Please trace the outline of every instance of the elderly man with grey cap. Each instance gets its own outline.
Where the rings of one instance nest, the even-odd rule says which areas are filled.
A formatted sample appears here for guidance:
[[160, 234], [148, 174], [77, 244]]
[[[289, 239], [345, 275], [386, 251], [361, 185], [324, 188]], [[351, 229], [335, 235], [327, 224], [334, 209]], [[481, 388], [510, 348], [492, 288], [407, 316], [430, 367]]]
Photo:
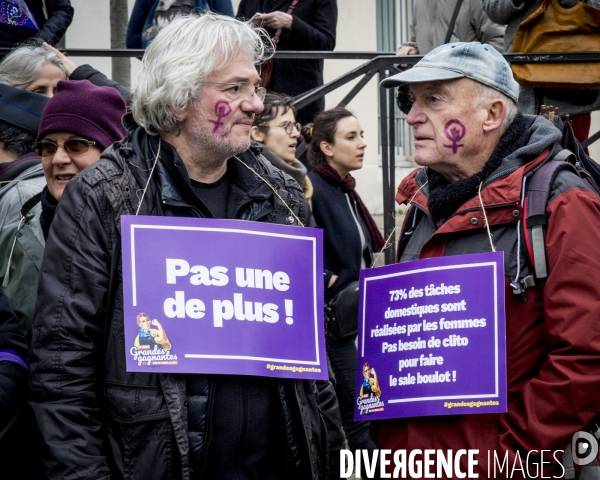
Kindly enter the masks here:
[[[383, 81], [384, 88], [409, 83], [415, 102], [406, 119], [413, 129], [416, 163], [423, 166], [401, 181], [395, 201], [409, 207], [399, 240], [399, 262], [495, 250], [504, 252], [508, 409], [507, 413], [420, 417], [379, 422], [374, 438], [379, 449], [440, 450], [477, 449], [475, 472], [488, 479], [496, 457], [512, 466], [530, 452], [529, 463], [540, 462], [540, 452], [548, 449], [543, 458], [544, 475], [562, 476], [563, 470], [557, 463], [575, 433], [586, 428], [600, 409], [600, 321], [600, 258], [597, 254], [597, 243], [600, 236], [600, 197], [572, 171], [561, 170], [552, 182], [546, 212], [548, 217], [545, 244], [549, 273], [545, 284], [526, 288], [526, 295], [515, 294], [513, 286], [534, 273], [526, 255], [523, 231], [523, 203], [526, 180], [560, 151], [561, 132], [544, 117], [519, 114], [516, 107], [519, 89], [504, 58], [492, 48], [475, 42], [442, 45], [425, 56], [415, 67]], [[461, 472], [467, 472], [467, 455], [461, 457]]]

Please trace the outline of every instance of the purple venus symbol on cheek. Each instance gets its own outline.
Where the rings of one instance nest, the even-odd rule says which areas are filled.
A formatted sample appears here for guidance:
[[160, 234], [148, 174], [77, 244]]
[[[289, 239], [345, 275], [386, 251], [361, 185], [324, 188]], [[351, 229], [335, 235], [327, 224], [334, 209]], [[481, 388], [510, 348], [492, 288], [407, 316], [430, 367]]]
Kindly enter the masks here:
[[451, 145], [445, 145], [443, 147], [452, 148], [452, 153], [456, 154], [459, 147], [463, 147], [465, 145], [457, 143], [463, 139], [466, 133], [466, 128], [459, 120], [453, 119], [446, 123], [444, 128], [444, 132], [446, 136], [452, 143]]
[[217, 116], [217, 120], [207, 120], [214, 124], [213, 134], [217, 131], [223, 124], [222, 119], [230, 114], [232, 111], [231, 107], [228, 102], [224, 100], [220, 100], [215, 104], [214, 111]]

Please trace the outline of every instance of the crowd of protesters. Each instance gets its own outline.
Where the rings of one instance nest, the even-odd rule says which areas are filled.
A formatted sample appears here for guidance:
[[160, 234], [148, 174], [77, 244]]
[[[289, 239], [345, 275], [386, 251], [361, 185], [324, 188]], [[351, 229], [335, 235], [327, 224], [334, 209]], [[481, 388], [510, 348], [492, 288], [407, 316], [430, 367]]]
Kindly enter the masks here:
[[[146, 49], [137, 81], [131, 92], [89, 65], [79, 66], [52, 46], [65, 31], [17, 47], [0, 62], [0, 458], [18, 468], [19, 478], [84, 479], [340, 479], [340, 450], [415, 449], [488, 449], [513, 459], [522, 451], [565, 448], [574, 433], [586, 429], [600, 410], [600, 324], [596, 319], [599, 310], [600, 260], [593, 253], [600, 222], [600, 196], [576, 174], [564, 170], [553, 179], [547, 207], [548, 279], [523, 295], [513, 295], [514, 285], [534, 275], [519, 249], [524, 179], [560, 151], [561, 134], [548, 120], [519, 109], [519, 87], [502, 55], [504, 27], [491, 21], [513, 22], [495, 1], [468, 2], [457, 23], [447, 21], [452, 8], [417, 0], [412, 41], [399, 47], [399, 55], [428, 53], [419, 63], [382, 82], [383, 88], [399, 87], [398, 101], [414, 131], [416, 170], [400, 183], [396, 201], [407, 206], [406, 222], [399, 229], [399, 262], [499, 249], [505, 252], [507, 331], [508, 413], [354, 422], [356, 395], [358, 288], [360, 270], [373, 267], [386, 242], [359, 195], [351, 172], [361, 169], [368, 150], [359, 116], [342, 105], [325, 111], [323, 99], [298, 110], [292, 97], [323, 84], [323, 60], [269, 60], [275, 50], [332, 50], [336, 44], [337, 8], [336, 0], [241, 1], [236, 20], [230, 1], [137, 0], [128, 29], [128, 47]], [[324, 301], [329, 380], [314, 381], [238, 375], [128, 373], [125, 363], [121, 217], [130, 214], [245, 220], [287, 225], [314, 226], [324, 230]], [[449, 149], [443, 126], [459, 117], [465, 131], [460, 145]], [[151, 337], [150, 317], [137, 324]], [[307, 147], [307, 161], [296, 158], [299, 145]], [[385, 466], [378, 462], [374, 478], [385, 478]], [[438, 21], [434, 38], [423, 32]], [[485, 206], [485, 222], [472, 221]], [[485, 478], [487, 462], [481, 461], [477, 471]], [[556, 474], [556, 461], [543, 471]], [[220, 101], [228, 104], [227, 112], [216, 109]], [[208, 7], [213, 13], [195, 14]]]

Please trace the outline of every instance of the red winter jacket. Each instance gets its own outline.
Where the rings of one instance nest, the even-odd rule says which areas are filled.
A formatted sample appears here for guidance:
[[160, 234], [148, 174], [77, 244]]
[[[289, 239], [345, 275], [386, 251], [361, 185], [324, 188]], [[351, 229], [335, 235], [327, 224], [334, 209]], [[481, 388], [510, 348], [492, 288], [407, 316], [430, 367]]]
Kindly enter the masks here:
[[[503, 414], [479, 414], [413, 418], [381, 421], [375, 427], [375, 442], [380, 449], [440, 449], [445, 450], [478, 449], [476, 473], [482, 478], [494, 478], [493, 464], [488, 471], [488, 456], [494, 462], [494, 452], [502, 461], [507, 451], [509, 467], [521, 468], [517, 452], [525, 467], [527, 452], [549, 450], [544, 455], [545, 475], [562, 475], [562, 470], [553, 455], [555, 451], [565, 449], [574, 433], [584, 429], [600, 409], [600, 249], [600, 197], [574, 173], [563, 171], [555, 178], [546, 211], [549, 215], [546, 242], [549, 276], [543, 289], [537, 286], [527, 289], [527, 300], [513, 292], [509, 284], [520, 266], [520, 279], [530, 274], [521, 234], [521, 250], [517, 249], [517, 222], [522, 219], [521, 192], [524, 177], [557, 151], [560, 134], [548, 121], [539, 117], [526, 117], [531, 119], [528, 145], [505, 159], [501, 167], [484, 184], [481, 193], [496, 250], [504, 250], [505, 275], [508, 412]], [[410, 203], [403, 231], [410, 225], [417, 210], [423, 214], [409, 242], [400, 255], [400, 261], [460, 254], [486, 252], [491, 250], [479, 198], [475, 197], [465, 203], [436, 230], [427, 209], [428, 193], [424, 168], [410, 174], [399, 186], [396, 201], [400, 204]], [[461, 471], [467, 472], [467, 455], [461, 458]], [[501, 474], [496, 465], [496, 478], [505, 478], [507, 467]], [[522, 470], [514, 470], [513, 478], [522, 478]], [[530, 475], [535, 476], [535, 468], [530, 464]]]

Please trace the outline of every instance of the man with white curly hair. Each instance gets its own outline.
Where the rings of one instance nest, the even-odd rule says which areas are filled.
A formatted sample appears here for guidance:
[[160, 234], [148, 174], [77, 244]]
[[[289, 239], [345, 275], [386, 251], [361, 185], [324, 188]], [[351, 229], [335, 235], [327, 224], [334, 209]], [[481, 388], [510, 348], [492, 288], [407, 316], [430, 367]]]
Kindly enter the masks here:
[[210, 14], [177, 18], [160, 32], [146, 52], [131, 102], [131, 114], [124, 118], [128, 136], [105, 151], [101, 160], [70, 181], [57, 215], [60, 229], [51, 230], [41, 271], [38, 307], [34, 322], [31, 367], [31, 404], [35, 410], [44, 451], [42, 460], [47, 478], [66, 479], [142, 478], [147, 479], [326, 479], [338, 472], [335, 464], [342, 441], [336, 398], [330, 383], [233, 375], [181, 375], [126, 372], [121, 264], [120, 217], [127, 214], [224, 218], [279, 223], [308, 223], [310, 213], [301, 188], [293, 179], [273, 167], [255, 150], [250, 149], [250, 133], [254, 115], [262, 111], [264, 94], [255, 65], [268, 57], [261, 31], [232, 18]]

